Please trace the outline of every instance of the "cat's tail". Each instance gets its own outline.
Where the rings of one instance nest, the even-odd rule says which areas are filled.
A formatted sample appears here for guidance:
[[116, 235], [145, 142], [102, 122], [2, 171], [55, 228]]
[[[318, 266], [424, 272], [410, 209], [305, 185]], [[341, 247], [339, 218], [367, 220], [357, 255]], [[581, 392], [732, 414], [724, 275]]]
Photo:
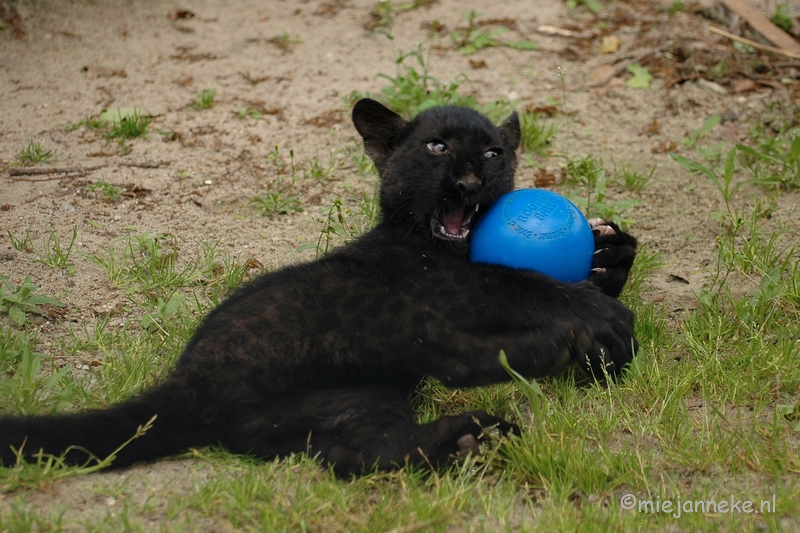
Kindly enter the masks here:
[[33, 460], [41, 452], [59, 457], [63, 455], [66, 463], [75, 465], [96, 464], [95, 459], [103, 460], [114, 454], [110, 468], [125, 467], [135, 463], [177, 454], [191, 447], [210, 444], [206, 430], [198, 413], [198, 396], [175, 379], [169, 379], [162, 384], [128, 400], [108, 408], [69, 414], [46, 416], [0, 416], [0, 464], [7, 467], [15, 464], [19, 453], [25, 460]]

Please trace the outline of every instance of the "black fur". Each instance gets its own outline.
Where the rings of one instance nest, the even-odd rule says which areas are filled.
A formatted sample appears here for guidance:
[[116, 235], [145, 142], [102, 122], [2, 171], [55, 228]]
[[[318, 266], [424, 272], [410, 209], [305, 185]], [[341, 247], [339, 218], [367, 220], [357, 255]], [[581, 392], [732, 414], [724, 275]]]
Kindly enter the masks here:
[[597, 236], [596, 271], [589, 282], [563, 284], [533, 272], [469, 263], [467, 231], [474, 203], [482, 205], [476, 217], [512, 187], [520, 132], [516, 113], [499, 128], [474, 111], [456, 107], [432, 108], [409, 123], [374, 100], [361, 100], [353, 109], [353, 120], [380, 172], [382, 219], [378, 225], [357, 241], [315, 262], [293, 266], [268, 274], [245, 286], [209, 314], [197, 330], [174, 369], [159, 386], [109, 408], [54, 416], [0, 418], [0, 460], [5, 466], [15, 462], [11, 447], [22, 448], [27, 458], [39, 451], [60, 455], [73, 445], [67, 460], [83, 464], [90, 453], [105, 458], [156, 414], [152, 429], [120, 451], [113, 468], [179, 453], [191, 447], [220, 444], [231, 451], [269, 458], [307, 450], [344, 477], [377, 467], [384, 471], [405, 463], [441, 465], [456, 455], [475, 451], [485, 428], [495, 426], [502, 434], [518, 430], [514, 424], [480, 411], [418, 424], [406, 398], [424, 376], [430, 375], [455, 388], [502, 382], [508, 377], [497, 358], [504, 349], [512, 367], [529, 378], [557, 374], [574, 362], [600, 378], [617, 375], [634, 355], [633, 314], [615, 299], [625, 282], [637, 242], [616, 228], [612, 235]]

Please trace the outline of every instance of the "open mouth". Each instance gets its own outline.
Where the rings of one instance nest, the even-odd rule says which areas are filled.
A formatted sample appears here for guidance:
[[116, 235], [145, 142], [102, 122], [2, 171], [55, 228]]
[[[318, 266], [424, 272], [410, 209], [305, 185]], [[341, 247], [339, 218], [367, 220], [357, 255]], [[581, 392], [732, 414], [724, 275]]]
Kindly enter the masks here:
[[472, 223], [474, 216], [478, 211], [480, 205], [474, 204], [437, 216], [431, 217], [431, 224], [433, 235], [438, 238], [449, 241], [460, 242], [465, 241], [470, 232]]

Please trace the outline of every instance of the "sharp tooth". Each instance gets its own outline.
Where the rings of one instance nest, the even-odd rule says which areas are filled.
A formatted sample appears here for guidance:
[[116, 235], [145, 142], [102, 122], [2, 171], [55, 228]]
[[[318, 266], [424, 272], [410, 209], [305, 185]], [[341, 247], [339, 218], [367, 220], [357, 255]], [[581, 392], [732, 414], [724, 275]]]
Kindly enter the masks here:
[[460, 236], [463, 238], [465, 238], [469, 235], [470, 231], [471, 230], [467, 228]]
[[444, 226], [442, 224], [439, 228], [439, 231], [441, 235], [447, 236], [447, 234]]

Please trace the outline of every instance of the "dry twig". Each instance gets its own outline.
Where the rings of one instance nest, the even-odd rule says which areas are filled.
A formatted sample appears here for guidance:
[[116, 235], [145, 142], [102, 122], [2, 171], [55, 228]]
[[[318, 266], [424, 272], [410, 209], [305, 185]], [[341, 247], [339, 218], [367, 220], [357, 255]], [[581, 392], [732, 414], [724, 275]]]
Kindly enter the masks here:
[[709, 30], [713, 33], [715, 33], [750, 46], [756, 49], [773, 53], [796, 59], [800, 59], [800, 53], [761, 44], [751, 40], [736, 35], [710, 25], [709, 26]]
[[[9, 179], [16, 181], [28, 181], [32, 182], [47, 181], [68, 178], [79, 177], [85, 175], [94, 170], [105, 167], [107, 165], [100, 165], [91, 167], [78, 167], [26, 168], [15, 167], [9, 168]], [[18, 176], [35, 176], [48, 175], [51, 174], [72, 174], [69, 176], [58, 176], [42, 178], [23, 178]]]

